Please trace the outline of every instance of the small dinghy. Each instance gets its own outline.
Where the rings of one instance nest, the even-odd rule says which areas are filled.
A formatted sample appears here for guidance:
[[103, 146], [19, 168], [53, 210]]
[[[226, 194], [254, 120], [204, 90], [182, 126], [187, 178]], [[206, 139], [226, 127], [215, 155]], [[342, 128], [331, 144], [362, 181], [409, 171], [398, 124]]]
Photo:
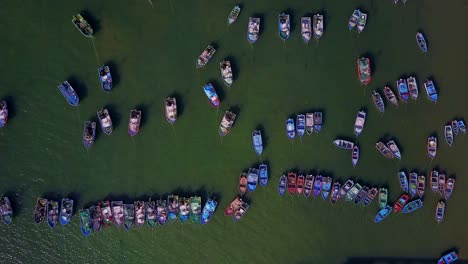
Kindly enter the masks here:
[[364, 198], [368, 195], [369, 191], [369, 187], [365, 186], [363, 186], [361, 190], [358, 193], [354, 200], [354, 204], [357, 205], [364, 201]]
[[167, 197], [168, 213], [168, 218], [171, 222], [175, 222], [177, 219], [177, 218], [179, 211], [179, 196], [177, 195], [172, 194]]
[[339, 199], [340, 199], [346, 196], [347, 193], [351, 190], [354, 185], [354, 182], [350, 179], [348, 179], [342, 187], [341, 187]]
[[258, 39], [259, 35], [260, 23], [260, 18], [252, 17], [250, 17], [248, 23], [248, 34], [247, 38], [248, 40], [251, 44], [255, 43]]
[[312, 175], [308, 175], [305, 177], [304, 192], [305, 197], [309, 197], [311, 194], [313, 190], [314, 178], [314, 176]]
[[417, 173], [413, 173], [415, 172], [411, 173], [410, 172], [409, 183], [409, 192], [411, 196], [412, 197], [416, 196], [417, 192]]
[[231, 11], [229, 15], [227, 20], [228, 24], [229, 25], [233, 24], [237, 19], [241, 11], [241, 10], [240, 6], [236, 5]]
[[103, 222], [105, 226], [110, 226], [113, 222], [113, 217], [111, 209], [111, 205], [109, 201], [102, 201], [98, 203], [98, 209], [101, 215], [102, 221]]
[[313, 113], [306, 113], [306, 133], [309, 135], [311, 135], [313, 131], [314, 127], [314, 124]]
[[[160, 225], [165, 225], [167, 222], [167, 201], [165, 200], [158, 200], [156, 203], [156, 209], [157, 223]], [[154, 207], [153, 209], [153, 215], [154, 213]]]
[[112, 214], [114, 218], [114, 223], [117, 228], [121, 228], [120, 227], [124, 222], [124, 206], [123, 201], [113, 201], [112, 200], [111, 205]]
[[414, 77], [410, 76], [407, 80], [408, 85], [409, 89], [409, 93], [412, 99], [416, 100], [418, 97], [418, 93], [419, 95], [416, 79]]
[[427, 156], [428, 154], [429, 158], [434, 159], [436, 155], [437, 151], [437, 138], [433, 136], [430, 136], [427, 141]]
[[388, 190], [385, 188], [380, 188], [379, 191], [379, 204], [381, 209], [383, 209], [387, 206], [388, 198]]
[[377, 223], [381, 222], [382, 221], [391, 214], [392, 210], [392, 208], [389, 204], [382, 209], [380, 210], [376, 216], [374, 221]]
[[252, 133], [252, 137], [253, 145], [254, 149], [258, 156], [259, 156], [262, 154], [263, 150], [263, 145], [261, 131], [257, 130], [254, 130]]
[[59, 220], [59, 203], [56, 201], [49, 200], [47, 204], [47, 220], [48, 226], [52, 228], [56, 226], [58, 224]]
[[214, 87], [211, 83], [208, 83], [203, 86], [203, 87], [205, 94], [207, 97], [210, 104], [213, 108], [219, 108], [220, 104], [220, 100], [218, 95]]
[[420, 198], [422, 198], [425, 192], [426, 183], [425, 182], [425, 176], [421, 175], [419, 175], [417, 179], [418, 183], [417, 188], [417, 193]]
[[453, 178], [448, 178], [446, 182], [444, 193], [444, 196], [446, 200], [448, 200], [452, 194], [454, 189], [455, 183], [455, 179]]
[[189, 198], [181, 197], [179, 199], [179, 212], [178, 217], [181, 222], [184, 223], [188, 220], [190, 212], [190, 200]]
[[233, 82], [233, 78], [232, 69], [230, 61], [223, 61], [219, 63], [220, 67], [220, 70], [222, 79], [225, 85], [229, 87], [231, 86]]
[[148, 226], [148, 227], [153, 228], [156, 226], [158, 219], [159, 221], [158, 216], [156, 212], [156, 205], [155, 201], [151, 201], [151, 197], [150, 200], [147, 202], [145, 202], [146, 218], [145, 220]]
[[361, 15], [361, 11], [359, 9], [355, 9], [352, 14], [349, 20], [348, 25], [349, 30], [351, 30], [356, 26]]
[[444, 196], [445, 192], [446, 178], [444, 173], [439, 173], [438, 178], [438, 190], [441, 195]]
[[352, 150], [352, 163], [354, 167], [357, 165], [359, 158], [359, 147], [356, 145], [355, 144]]
[[219, 126], [218, 132], [220, 136], [225, 136], [230, 133], [230, 130], [232, 127], [236, 117], [236, 114], [233, 113], [229, 111], [226, 111], [225, 114], [224, 114]]
[[145, 221], [145, 206], [143, 201], [136, 201], [135, 203], [134, 201], [135, 217], [135, 223], [138, 227], [142, 227], [144, 225]]
[[357, 183], [353, 185], [351, 189], [347, 192], [345, 197], [345, 201], [354, 201], [358, 193], [361, 191], [362, 187], [359, 183]]
[[[461, 132], [465, 134], [466, 134], [466, 128], [465, 124], [463, 120], [458, 120], [458, 125], [460, 132]], [[0, 117], [1, 119], [1, 115], [0, 113]]]
[[438, 98], [438, 94], [434, 84], [433, 81], [428, 79], [424, 82], [424, 86], [429, 99], [434, 103], [437, 103]]
[[435, 218], [438, 223], [441, 223], [443, 220], [445, 212], [445, 202], [443, 201], [439, 201], [436, 207], [435, 214]]
[[331, 204], [335, 204], [339, 199], [340, 198], [340, 194], [341, 184], [339, 182], [335, 182], [332, 187], [332, 191], [330, 196], [330, 200]]
[[344, 149], [349, 150], [353, 149], [354, 145], [355, 144], [349, 141], [340, 139], [337, 139], [333, 141], [333, 143], [336, 147]]
[[400, 196], [394, 206], [394, 212], [397, 213], [401, 212], [401, 211], [407, 203], [409, 200], [409, 199], [408, 195], [404, 194]]
[[0, 128], [4, 127], [6, 124], [8, 120], [8, 107], [6, 101], [1, 101], [0, 104]]
[[96, 123], [94, 122], [86, 121], [84, 124], [82, 141], [84, 145], [87, 149], [91, 147], [93, 144], [95, 140], [96, 128]]
[[301, 20], [301, 36], [305, 43], [308, 43], [310, 40], [312, 36], [312, 30], [311, 17], [302, 17]]
[[124, 229], [127, 231], [129, 231], [133, 226], [135, 222], [135, 215], [134, 204], [124, 204]]
[[256, 188], [258, 183], [259, 173], [258, 169], [254, 168], [250, 168], [248, 172], [247, 181], [247, 188], [249, 192], [251, 192], [255, 191]]
[[367, 19], [367, 14], [362, 12], [361, 13], [361, 14], [359, 18], [357, 23], [357, 27], [358, 33], [361, 33], [364, 29], [366, 25]]
[[205, 66], [210, 61], [214, 54], [215, 54], [216, 50], [213, 46], [209, 45], [208, 45], [201, 54], [196, 61], [196, 67], [197, 69]]
[[449, 264], [454, 263], [457, 259], [458, 261], [458, 256], [456, 252], [454, 251], [452, 251], [445, 255], [440, 258], [437, 263], [440, 264]]
[[305, 116], [302, 114], [298, 114], [296, 120], [296, 128], [297, 134], [300, 138], [301, 137], [304, 135], [305, 129]]
[[383, 156], [387, 158], [392, 159], [394, 158], [394, 156], [391, 150], [383, 143], [379, 141], [379, 142], [376, 143], [376, 148]]
[[230, 216], [232, 215], [241, 207], [242, 203], [242, 199], [240, 197], [236, 197], [227, 207], [224, 212], [225, 217], [226, 216]]
[[390, 103], [398, 107], [398, 102], [397, 98], [394, 93], [389, 86], [385, 86], [383, 90], [385, 96]]
[[164, 98], [165, 116], [166, 120], [171, 124], [174, 124], [177, 118], [177, 105], [176, 98], [173, 98], [169, 97], [165, 99]]
[[298, 195], [301, 195], [302, 194], [304, 189], [305, 177], [303, 175], [299, 175], [297, 178], [297, 184], [296, 191]]
[[97, 116], [102, 130], [106, 135], [110, 135], [112, 133], [113, 129], [112, 120], [108, 111], [109, 110], [104, 108], [97, 112]]
[[73, 210], [74, 202], [72, 199], [67, 198], [63, 198], [61, 201], [61, 205], [60, 210], [59, 220], [62, 226], [68, 224], [70, 221], [73, 214]]
[[404, 192], [408, 192], [409, 190], [408, 179], [405, 172], [404, 171], [400, 171], [399, 173], [398, 171], [399, 183], [401, 188]]
[[371, 69], [370, 62], [369, 58], [361, 57], [363, 58], [358, 59], [357, 61], [358, 75], [360, 82], [364, 85], [368, 85], [371, 81]]
[[293, 140], [295, 136], [295, 132], [296, 133], [293, 119], [289, 118], [286, 123], [286, 127], [287, 135], [290, 140]]
[[407, 84], [405, 79], [399, 79], [397, 82], [397, 84], [399, 95], [401, 99], [402, 100], [406, 103], [409, 99], [409, 92]]
[[375, 188], [371, 188], [367, 195], [364, 199], [362, 203], [362, 205], [367, 206], [373, 201], [379, 192], [377, 188], [373, 187]]
[[244, 172], [240, 174], [239, 181], [239, 193], [241, 196], [245, 194], [247, 190], [247, 173]]
[[139, 133], [142, 112], [138, 110], [135, 109], [130, 111], [130, 116], [128, 126], [128, 131], [129, 135], [133, 137]]
[[401, 155], [400, 151], [398, 147], [394, 141], [395, 140], [391, 140], [387, 142], [387, 146], [393, 154], [394, 157], [400, 160], [401, 160]]
[[322, 189], [323, 181], [323, 176], [321, 175], [317, 175], [315, 178], [314, 182], [313, 193], [314, 197], [316, 197], [320, 195]]
[[11, 203], [8, 197], [4, 196], [2, 196], [0, 200], [0, 215], [5, 225], [7, 225], [11, 224], [13, 217], [13, 212], [12, 208]]
[[91, 234], [92, 230], [92, 226], [90, 214], [89, 209], [83, 209], [85, 210], [80, 210], [79, 214], [80, 218], [80, 229], [83, 236], [87, 237]]
[[355, 122], [354, 127], [354, 132], [356, 136], [359, 136], [361, 134], [365, 124], [366, 118], [366, 112], [364, 111], [358, 111]]
[[260, 183], [264, 188], [267, 185], [268, 181], [268, 168], [266, 164], [260, 164], [259, 169], [259, 179]]
[[451, 147], [453, 143], [453, 134], [452, 127], [450, 125], [446, 125], [444, 130], [445, 132], [444, 131], [445, 137], [445, 139], [448, 145]]
[[416, 36], [417, 43], [419, 47], [423, 52], [423, 53], [427, 53], [428, 49], [427, 48], [427, 44], [425, 39], [422, 33], [417, 31]]
[[296, 193], [297, 187], [297, 175], [295, 173], [291, 172], [289, 172], [287, 178], [287, 186], [288, 192], [292, 195]]
[[385, 106], [383, 100], [381, 96], [378, 92], [374, 91], [373, 92], [372, 97], [374, 104], [378, 111], [384, 113], [385, 109]]
[[313, 117], [314, 129], [316, 133], [319, 133], [322, 129], [322, 124], [323, 122], [322, 115], [323, 117], [322, 112], [314, 112]]
[[323, 33], [324, 23], [323, 15], [317, 14], [313, 16], [313, 23], [314, 37], [318, 40], [322, 37]]
[[281, 13], [278, 17], [278, 28], [281, 39], [286, 40], [289, 38], [290, 34], [290, 18], [289, 14]]
[[410, 202], [403, 207], [402, 212], [406, 214], [411, 213], [415, 211], [423, 206], [423, 201], [421, 199], [417, 199], [415, 200]]
[[247, 211], [249, 207], [248, 203], [242, 200], [239, 208], [235, 213], [233, 217], [233, 222], [237, 222], [244, 216]]
[[431, 170], [430, 182], [431, 190], [436, 193], [437, 191], [438, 193], [438, 173], [439, 175], [438, 171], [434, 170], [432, 172]]
[[458, 135], [459, 130], [458, 127], [458, 121], [456, 120], [452, 120], [451, 123], [452, 130], [454, 135]]
[[86, 20], [79, 14], [75, 15], [74, 15], [72, 19], [72, 22], [79, 31], [86, 37], [93, 37], [93, 30], [92, 28]]
[[101, 85], [101, 88], [107, 93], [109, 93], [112, 89], [112, 77], [111, 75], [109, 66], [108, 66], [105, 65], [99, 68], [98, 69], [98, 73]]
[[200, 221], [201, 224], [205, 224], [209, 222], [213, 215], [215, 211], [217, 206], [217, 202], [213, 199], [209, 198], [208, 199], [203, 208]]
[[322, 180], [322, 196], [323, 200], [326, 200], [328, 197], [331, 190], [332, 184], [332, 178], [330, 177], [323, 177]]
[[69, 81], [66, 81], [64, 82], [58, 86], [58, 88], [68, 103], [72, 106], [77, 106], [79, 102], [79, 98], [76, 92], [73, 88], [68, 82]]
[[89, 209], [90, 214], [91, 218], [92, 227], [95, 232], [99, 232], [101, 230], [102, 224], [102, 218], [97, 206], [91, 206]]
[[286, 189], [287, 185], [287, 179], [285, 175], [281, 175], [283, 176], [280, 176], [278, 186], [278, 193], [281, 197], [283, 195]]

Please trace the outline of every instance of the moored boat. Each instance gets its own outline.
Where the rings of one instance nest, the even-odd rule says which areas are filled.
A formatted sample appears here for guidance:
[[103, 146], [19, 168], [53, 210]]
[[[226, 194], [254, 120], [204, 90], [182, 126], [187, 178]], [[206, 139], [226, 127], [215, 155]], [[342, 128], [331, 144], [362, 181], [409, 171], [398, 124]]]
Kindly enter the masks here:
[[179, 197], [179, 212], [178, 217], [181, 222], [184, 223], [188, 220], [190, 212], [190, 199], [188, 198], [183, 197]]
[[311, 135], [313, 131], [314, 127], [314, 124], [313, 113], [306, 113], [306, 133], [309, 135]]
[[313, 23], [314, 37], [318, 40], [322, 37], [323, 33], [324, 23], [324, 19], [323, 15], [317, 14], [313, 16]]
[[424, 82], [424, 86], [429, 99], [433, 102], [436, 103], [437, 103], [438, 97], [438, 93], [433, 82], [433, 81], [428, 79]]
[[172, 194], [167, 197], [168, 213], [168, 218], [171, 222], [175, 222], [177, 219], [177, 218], [179, 211], [179, 196], [177, 195]]
[[359, 191], [354, 200], [354, 204], [357, 205], [364, 201], [364, 198], [368, 195], [369, 191], [369, 187], [365, 186], [364, 185], [360, 191]]
[[241, 10], [240, 6], [236, 5], [231, 11], [229, 15], [227, 20], [229, 25], [233, 24], [237, 19], [241, 11]]
[[334, 204], [339, 200], [340, 196], [341, 184], [339, 182], [335, 182], [332, 187], [331, 195], [330, 196], [330, 200], [331, 204]]
[[79, 98], [76, 92], [73, 88], [69, 83], [68, 81], [65, 81], [59, 85], [58, 84], [58, 88], [68, 103], [72, 106], [77, 106], [79, 102]]
[[35, 224], [38, 224], [42, 222], [46, 216], [47, 212], [46, 210], [47, 204], [48, 203], [47, 199], [42, 198], [38, 198], [36, 202], [34, 214], [34, 220]]
[[80, 218], [80, 229], [82, 234], [86, 237], [90, 235], [92, 231], [92, 227], [90, 214], [89, 209], [83, 209], [85, 210], [80, 210], [79, 214]]
[[353, 149], [354, 145], [355, 144], [349, 141], [340, 139], [337, 139], [333, 141], [333, 143], [336, 147], [344, 149], [349, 150]]
[[354, 201], [357, 195], [362, 189], [363, 188], [359, 183], [355, 183], [350, 190], [346, 193], [345, 200], [346, 201]]
[[145, 221], [145, 206], [143, 201], [136, 201], [135, 203], [134, 201], [135, 217], [135, 223], [138, 227], [142, 227], [144, 225]]
[[361, 134], [365, 124], [366, 118], [366, 112], [364, 111], [358, 111], [355, 122], [354, 127], [354, 132], [356, 136], [359, 136]]
[[410, 76], [407, 80], [408, 87], [411, 98], [416, 100], [418, 97], [418, 93], [419, 95], [416, 79], [412, 76]]
[[114, 218], [114, 223], [117, 228], [119, 228], [124, 222], [124, 206], [123, 201], [113, 201], [112, 200], [111, 205], [112, 214]]
[[303, 175], [299, 175], [297, 178], [297, 184], [296, 191], [298, 195], [301, 195], [303, 193], [304, 187], [305, 177]]
[[314, 176], [312, 175], [308, 175], [305, 177], [304, 192], [305, 197], [309, 197], [311, 195], [313, 188], [314, 180]]
[[158, 216], [156, 212], [156, 205], [155, 201], [152, 201], [150, 197], [150, 200], [147, 202], [145, 202], [145, 208], [146, 214], [145, 221], [149, 227], [153, 228], [156, 226], [158, 218]]
[[431, 183], [430, 181], [431, 185], [429, 186], [431, 186], [431, 190], [434, 192], [438, 192], [438, 173], [439, 175], [438, 171], [434, 170], [432, 171], [431, 172]]
[[259, 169], [259, 179], [260, 183], [264, 188], [267, 185], [268, 181], [268, 168], [266, 164], [260, 164]]
[[244, 201], [241, 201], [240, 207], [238, 209], [234, 214], [233, 219], [234, 223], [235, 222], [239, 221], [245, 214], [247, 211], [249, 207], [248, 203]]
[[392, 159], [394, 158], [394, 156], [391, 150], [383, 143], [379, 141], [379, 142], [376, 143], [376, 148], [383, 156], [387, 158]]
[[445, 202], [443, 201], [439, 201], [436, 207], [435, 214], [436, 221], [439, 223], [441, 223], [443, 220], [445, 212]]
[[101, 85], [101, 88], [107, 93], [109, 93], [112, 89], [112, 77], [111, 75], [109, 66], [108, 66], [105, 65], [99, 68], [98, 69], [98, 73]]
[[210, 104], [213, 108], [219, 108], [220, 104], [220, 99], [214, 87], [211, 83], [208, 83], [203, 86], [203, 89], [207, 97]]
[[408, 203], [403, 207], [402, 212], [408, 214], [406, 213], [411, 213], [420, 208], [423, 206], [423, 201], [419, 198], [415, 200]]
[[349, 30], [351, 30], [355, 27], [356, 27], [358, 20], [359, 19], [361, 15], [361, 11], [359, 9], [355, 9], [352, 14], [348, 22], [348, 26]]
[[444, 173], [439, 173], [438, 178], [438, 190], [441, 195], [444, 196], [445, 192], [446, 178]]
[[434, 159], [436, 155], [437, 151], [437, 138], [433, 136], [429, 136], [427, 142], [427, 156], [428, 154], [429, 158]]
[[78, 15], [74, 15], [72, 19], [72, 22], [79, 31], [86, 37], [93, 37], [93, 30], [91, 26], [89, 24], [81, 15], [82, 14], [76, 14]]
[[417, 31], [416, 36], [417, 43], [420, 49], [425, 53], [428, 51], [427, 46], [426, 40], [425, 39], [422, 33]]
[[404, 194], [400, 196], [394, 206], [394, 212], [396, 213], [401, 212], [401, 211], [407, 203], [409, 200], [409, 199], [408, 195]]
[[213, 215], [215, 211], [217, 206], [217, 202], [213, 199], [209, 198], [208, 199], [203, 208], [201, 216], [200, 221], [201, 224], [205, 224], [209, 222]]
[[304, 135], [306, 123], [305, 125], [305, 116], [302, 114], [298, 114], [296, 120], [296, 128], [297, 134], [300, 138], [301, 137]]
[[278, 28], [281, 39], [286, 40], [289, 38], [290, 34], [290, 18], [289, 14], [281, 13], [278, 17]]
[[458, 121], [456, 120], [452, 120], [451, 123], [452, 130], [454, 135], [458, 135], [459, 130], [458, 129]]
[[362, 12], [361, 12], [360, 16], [357, 22], [357, 27], [358, 33], [361, 33], [364, 29], [366, 25], [367, 19], [367, 14]]
[[374, 91], [373, 92], [372, 97], [374, 104], [378, 111], [382, 112], [382, 114], [385, 110], [385, 106], [383, 100], [381, 96], [378, 92]]
[[314, 130], [317, 134], [318, 133], [322, 130], [323, 117], [322, 119], [322, 112], [314, 112], [313, 115]]
[[312, 36], [312, 28], [311, 17], [302, 17], [301, 20], [301, 36], [305, 43], [308, 43], [310, 40]]
[[177, 105], [176, 98], [170, 97], [164, 99], [165, 117], [167, 121], [171, 124], [174, 124], [177, 118]]
[[113, 222], [113, 217], [111, 209], [111, 206], [109, 201], [102, 201], [98, 203], [98, 209], [101, 215], [101, 217], [102, 221], [105, 226], [110, 226]]
[[205, 66], [211, 59], [215, 53], [216, 51], [216, 50], [213, 46], [209, 45], [208, 45], [201, 54], [196, 61], [196, 68], [200, 68]]
[[359, 158], [359, 147], [356, 145], [355, 144], [352, 150], [352, 163], [354, 167], [357, 165]]
[[449, 146], [451, 147], [453, 143], [453, 134], [452, 127], [450, 125], [446, 125], [444, 130], [445, 138], [446, 141]]
[[218, 132], [220, 136], [225, 136], [230, 133], [230, 131], [234, 123], [236, 116], [233, 112], [227, 111], [224, 114], [219, 126]]
[[192, 196], [190, 199], [190, 219], [192, 223], [197, 224], [200, 222], [200, 219], [202, 207], [201, 208], [202, 201], [200, 196]]
[[2, 196], [0, 200], [0, 217], [1, 217], [3, 222], [7, 225], [11, 224], [13, 217], [13, 210], [9, 198], [5, 196]]
[[68, 224], [70, 221], [73, 214], [73, 210], [74, 202], [72, 199], [67, 198], [63, 198], [61, 201], [60, 212], [59, 216], [59, 220], [62, 226]]
[[287, 178], [287, 187], [288, 191], [292, 196], [295, 192], [296, 194], [297, 186], [297, 175], [295, 173], [291, 172], [289, 172]]
[[6, 124], [8, 120], [8, 106], [6, 102], [7, 101], [1, 101], [0, 104], [0, 128], [4, 127]]
[[409, 98], [409, 92], [407, 84], [405, 79], [399, 79], [397, 82], [397, 84], [399, 95], [402, 101], [406, 102], [404, 103], [408, 102]]
[[346, 195], [350, 189], [354, 186], [354, 182], [350, 179], [349, 179], [344, 183], [346, 184], [343, 184], [341, 188], [340, 193], [339, 199], [340, 199]]
[[232, 71], [231, 62], [229, 61], [223, 61], [219, 63], [220, 67], [221, 76], [225, 85], [229, 87], [232, 85], [233, 81], [233, 75]]
[[287, 135], [289, 139], [293, 140], [295, 136], [295, 132], [296, 133], [293, 119], [289, 118], [286, 123], [286, 129]]
[[425, 176], [421, 175], [419, 175], [417, 179], [418, 183], [417, 188], [417, 193], [420, 198], [422, 198], [425, 192], [425, 185], [426, 187], [425, 179], [426, 181]]
[[[388, 198], [388, 190], [385, 188], [380, 188], [379, 191], [379, 204], [381, 209], [383, 209], [387, 206]], [[390, 210], [391, 212], [391, 209]]]
[[364, 85], [368, 85], [371, 81], [371, 66], [369, 58], [361, 57], [363, 58], [358, 59], [357, 61], [358, 75], [360, 82]]
[[409, 183], [409, 193], [413, 198], [417, 193], [417, 173], [413, 172], [411, 174], [410, 172]]
[[458, 120], [458, 125], [460, 132], [464, 133], [465, 134], [466, 134], [466, 130], [467, 132], [465, 124], [463, 120]]
[[323, 181], [323, 176], [321, 175], [317, 175], [315, 178], [314, 182], [313, 191], [313, 196], [316, 197], [320, 195], [322, 189]]
[[446, 181], [445, 189], [444, 192], [444, 196], [446, 200], [448, 200], [452, 194], [454, 189], [455, 183], [455, 179], [453, 178], [448, 178]]
[[390, 205], [386, 205], [385, 207], [380, 210], [376, 216], [374, 221], [377, 223], [381, 222], [382, 221], [391, 214], [392, 210], [392, 207]]
[[259, 172], [258, 169], [254, 168], [250, 168], [248, 172], [247, 181], [247, 188], [249, 192], [251, 192], [255, 191], [256, 188], [258, 183]]
[[404, 171], [400, 171], [399, 173], [398, 171], [399, 182], [400, 186], [404, 192], [408, 192], [409, 190], [408, 179], [405, 172]]
[[[157, 224], [161, 225], [165, 225], [167, 222], [167, 201], [162, 199], [156, 201], [156, 212]], [[154, 207], [153, 209], [153, 214], [154, 212]]]
[[377, 188], [374, 187], [373, 189], [372, 187], [364, 199], [362, 203], [364, 206], [368, 206], [375, 198], [379, 192]]
[[247, 190], [247, 181], [248, 183], [247, 177], [247, 173], [244, 172], [240, 174], [239, 181], [239, 193], [241, 196], [245, 194]]
[[130, 136], [134, 136], [138, 134], [139, 132], [140, 127], [141, 119], [142, 112], [138, 110], [135, 109], [130, 111], [130, 114], [128, 126], [128, 132]]
[[281, 197], [284, 193], [286, 189], [287, 185], [287, 179], [285, 175], [281, 175], [283, 176], [280, 176], [278, 186], [278, 192]]
[[96, 123], [94, 122], [86, 121], [84, 124], [82, 141], [84, 145], [86, 148], [90, 148], [93, 144], [95, 140], [96, 127]]
[[240, 197], [236, 197], [227, 207], [224, 212], [225, 217], [226, 216], [230, 216], [234, 214], [240, 207], [242, 203], [242, 199]]
[[454, 251], [453, 251], [443, 256], [438, 260], [438, 264], [447, 264], [454, 263], [457, 259], [458, 261], [458, 256], [456, 252]]
[[323, 177], [322, 180], [322, 195], [323, 200], [326, 200], [328, 197], [331, 190], [332, 182], [332, 178], [330, 177]]
[[97, 116], [102, 130], [105, 134], [109, 135], [112, 133], [113, 129], [112, 120], [108, 111], [109, 110], [104, 108], [97, 112]]
[[123, 213], [124, 217], [124, 222], [123, 220], [124, 228], [127, 232], [128, 231], [133, 227], [135, 220], [134, 222], [135, 215], [134, 204], [124, 204], [124, 209]]
[[252, 17], [250, 17], [248, 23], [248, 34], [247, 38], [250, 43], [252, 44], [256, 42], [258, 40], [260, 28], [260, 18]]
[[395, 140], [391, 140], [387, 142], [387, 146], [390, 150], [395, 158], [402, 160], [401, 159], [401, 153], [398, 147], [394, 141]]
[[92, 227], [95, 232], [99, 232], [101, 230], [102, 224], [102, 220], [101, 215], [99, 212], [98, 207], [93, 205], [89, 209], [90, 214], [91, 218]]
[[398, 102], [397, 98], [394, 93], [389, 86], [385, 86], [383, 90], [385, 96], [389, 102], [396, 106], [398, 106]]

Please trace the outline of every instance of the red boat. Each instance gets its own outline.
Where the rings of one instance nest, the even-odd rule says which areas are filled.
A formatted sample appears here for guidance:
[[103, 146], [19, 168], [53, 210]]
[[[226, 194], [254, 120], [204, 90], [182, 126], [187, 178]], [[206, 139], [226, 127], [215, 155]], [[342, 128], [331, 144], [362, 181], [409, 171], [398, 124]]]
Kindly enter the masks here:
[[230, 216], [234, 213], [241, 207], [242, 203], [242, 199], [240, 197], [236, 197], [225, 210], [224, 213], [225, 216]]
[[305, 176], [301, 175], [297, 177], [297, 191], [298, 195], [301, 195], [303, 191], [304, 187]]
[[409, 200], [409, 199], [408, 195], [404, 194], [400, 196], [400, 197], [397, 201], [394, 206], [394, 212], [396, 213], [400, 212], [407, 203]]
[[134, 136], [138, 134], [140, 127], [141, 120], [141, 116], [142, 112], [138, 110], [135, 109], [130, 111], [130, 115], [128, 127], [128, 134], [129, 132], [130, 136]]
[[295, 173], [291, 172], [289, 172], [287, 178], [287, 187], [288, 191], [292, 196], [296, 191], [297, 187], [297, 183], [296, 181], [297, 177]]
[[102, 201], [98, 203], [98, 210], [101, 216], [102, 221], [105, 226], [110, 226], [113, 222], [113, 217], [111, 209], [111, 206], [109, 201]]
[[367, 58], [363, 57], [357, 60], [358, 75], [360, 82], [364, 85], [368, 85], [371, 81], [371, 69], [370, 60]]

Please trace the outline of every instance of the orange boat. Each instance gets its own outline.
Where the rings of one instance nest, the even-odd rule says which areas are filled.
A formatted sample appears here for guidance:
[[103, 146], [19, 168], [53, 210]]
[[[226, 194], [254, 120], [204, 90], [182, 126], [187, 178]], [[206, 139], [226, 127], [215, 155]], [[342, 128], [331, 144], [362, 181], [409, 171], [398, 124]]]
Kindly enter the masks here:
[[409, 198], [407, 194], [404, 194], [400, 196], [400, 197], [397, 201], [394, 206], [394, 212], [396, 213], [401, 212], [401, 211], [406, 204], [409, 200]]
[[241, 173], [239, 180], [239, 193], [241, 196], [244, 195], [247, 189], [247, 175], [244, 171], [243, 173]]
[[305, 177], [302, 175], [301, 175], [297, 177], [297, 186], [296, 190], [299, 196], [300, 195], [303, 193]]
[[242, 200], [239, 196], [235, 198], [225, 210], [224, 213], [225, 216], [230, 216], [234, 213], [238, 211], [242, 204]]
[[289, 172], [287, 178], [287, 187], [288, 191], [292, 196], [296, 191], [297, 187], [297, 183], [296, 181], [297, 177], [295, 173], [291, 172]]

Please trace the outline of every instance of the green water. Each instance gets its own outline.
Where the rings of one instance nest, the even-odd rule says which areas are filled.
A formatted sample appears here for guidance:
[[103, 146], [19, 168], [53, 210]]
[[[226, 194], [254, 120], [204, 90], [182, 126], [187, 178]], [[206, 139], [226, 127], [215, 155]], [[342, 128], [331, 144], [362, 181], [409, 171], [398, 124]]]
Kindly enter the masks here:
[[[432, 261], [449, 248], [458, 248], [462, 256], [467, 256], [466, 199], [468, 166], [464, 163], [468, 148], [466, 136], [458, 136], [452, 149], [443, 140], [443, 124], [456, 117], [467, 117], [465, 76], [468, 71], [466, 21], [467, 1], [408, 1], [407, 7], [391, 5], [391, 1], [245, 1], [238, 21], [228, 28], [225, 19], [235, 3], [231, 1], [105, 1], [41, 1], [2, 1], [0, 12], [1, 53], [0, 68], [0, 98], [6, 98], [10, 106], [10, 120], [0, 135], [0, 193], [7, 193], [14, 203], [15, 217], [10, 227], [0, 226], [0, 263], [65, 263], [150, 263], [361, 263], [368, 258], [406, 258]], [[76, 199], [76, 210], [105, 199], [123, 199], [129, 202], [138, 199], [156, 198], [172, 193], [215, 195], [220, 203], [212, 221], [206, 226], [176, 223], [152, 230], [146, 227], [128, 232], [112, 227], [86, 238], [80, 234], [78, 217], [74, 217], [70, 225], [52, 230], [44, 224], [36, 226], [32, 223], [33, 206], [38, 196], [57, 199], [67, 195]], [[366, 209], [341, 202], [333, 206], [317, 198], [278, 196], [276, 187], [279, 176], [289, 170], [319, 172], [344, 182], [349, 177], [369, 185], [387, 185], [393, 202], [400, 194], [396, 173], [399, 169], [418, 170], [426, 175], [435, 166], [458, 178], [455, 191], [448, 203], [444, 222], [438, 225], [434, 219], [435, 204], [440, 197], [427, 191], [424, 207], [411, 215], [393, 215], [380, 224], [373, 224], [373, 218], [378, 210], [375, 202]], [[260, 162], [251, 146], [251, 130], [261, 126], [266, 146], [262, 159], [270, 165], [271, 183], [248, 196], [252, 205], [245, 217], [237, 224], [221, 213], [236, 194], [239, 173]], [[394, 88], [397, 78], [412, 74], [418, 78], [421, 98], [397, 109], [387, 104], [385, 115], [378, 113], [370, 98], [371, 91], [389, 84]], [[320, 134], [289, 142], [285, 132], [285, 121], [289, 116], [315, 110], [324, 110], [324, 128]], [[95, 145], [87, 152], [80, 141], [83, 121], [96, 118], [96, 110], [108, 106], [114, 122], [114, 133], [109, 137], [99, 131]], [[333, 147], [331, 141], [340, 136], [352, 138], [356, 111], [367, 107], [368, 119], [364, 131], [357, 141], [361, 149], [361, 158], [357, 167], [351, 167], [350, 153]], [[320, 11], [325, 14], [325, 32], [322, 40], [305, 45], [300, 37], [299, 17]], [[373, 146], [381, 137], [394, 137], [399, 144], [404, 158], [401, 162], [384, 159]], [[361, 87], [356, 75], [356, 59], [365, 54], [372, 59], [373, 79], [368, 88]], [[71, 23], [72, 15], [84, 10], [96, 30], [94, 43], [80, 34]], [[347, 20], [356, 6], [368, 12], [368, 26], [360, 36], [347, 30]], [[67, 78], [78, 91], [82, 101], [77, 109], [69, 106], [55, 87]], [[176, 94], [181, 115], [173, 127], [164, 120], [162, 98]], [[99, 87], [97, 67], [105, 63], [111, 64], [115, 87], [111, 94], [105, 94]], [[230, 134], [221, 140], [216, 131], [223, 112], [231, 108], [239, 115]], [[222, 86], [217, 63], [229, 57], [234, 65], [235, 83], [230, 89]], [[288, 11], [293, 22], [291, 39], [286, 42], [280, 40], [277, 31], [277, 13]], [[140, 134], [133, 139], [127, 134], [128, 113], [136, 106], [144, 112]], [[254, 14], [262, 18], [261, 37], [251, 46], [246, 39], [247, 19]], [[223, 102], [218, 112], [210, 107], [201, 87], [207, 81], [214, 82]], [[219, 49], [206, 68], [195, 70], [194, 60], [210, 42]], [[437, 105], [430, 103], [422, 89], [422, 80], [433, 76], [441, 95]], [[425, 155], [426, 138], [435, 132], [440, 140], [437, 158], [431, 162]], [[421, 29], [428, 40], [430, 53], [424, 56], [416, 46], [415, 33]]]

